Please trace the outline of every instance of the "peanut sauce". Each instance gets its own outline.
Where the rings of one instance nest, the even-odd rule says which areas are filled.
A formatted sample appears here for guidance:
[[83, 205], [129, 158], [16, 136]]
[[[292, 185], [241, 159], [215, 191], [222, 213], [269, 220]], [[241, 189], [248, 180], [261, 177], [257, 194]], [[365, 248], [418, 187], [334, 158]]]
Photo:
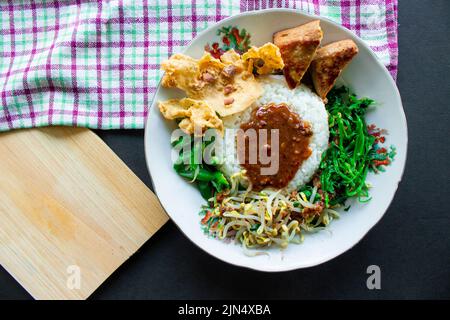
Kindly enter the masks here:
[[241, 125], [241, 129], [245, 132], [249, 129], [254, 129], [259, 140], [259, 130], [263, 129], [267, 129], [267, 143], [262, 146], [269, 157], [271, 156], [270, 149], [272, 145], [271, 136], [271, 129], [279, 129], [279, 167], [277, 172], [272, 175], [261, 175], [261, 168], [266, 167], [270, 167], [270, 164], [262, 164], [260, 160], [260, 152], [259, 148], [262, 143], [257, 142], [257, 159], [256, 163], [250, 163], [249, 148], [249, 136], [245, 134], [245, 150], [238, 153], [241, 165], [246, 169], [246, 175], [250, 180], [255, 191], [259, 191], [267, 187], [278, 189], [285, 187], [294, 177], [302, 163], [311, 155], [312, 151], [309, 146], [310, 138], [312, 135], [312, 130], [310, 124], [299, 117], [299, 115], [293, 112], [284, 104], [271, 104], [255, 109], [252, 113], [250, 121]]

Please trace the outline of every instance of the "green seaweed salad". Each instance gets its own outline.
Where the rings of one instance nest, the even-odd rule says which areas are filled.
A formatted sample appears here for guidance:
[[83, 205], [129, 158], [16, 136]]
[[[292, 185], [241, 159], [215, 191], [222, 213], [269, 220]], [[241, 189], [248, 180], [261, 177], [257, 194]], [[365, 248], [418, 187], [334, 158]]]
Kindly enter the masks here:
[[[319, 169], [314, 178], [310, 183], [302, 187], [298, 192], [304, 194], [308, 199], [314, 193], [313, 203], [321, 203], [322, 208], [333, 208], [344, 206], [347, 199], [355, 197], [361, 202], [366, 202], [370, 200], [369, 189], [366, 179], [368, 173], [384, 171], [384, 166], [389, 165], [395, 156], [395, 149], [392, 145], [388, 150], [381, 146], [385, 141], [385, 131], [378, 128], [374, 125], [367, 125], [365, 116], [370, 106], [374, 106], [374, 101], [367, 98], [358, 99], [346, 86], [336, 87], [328, 94], [326, 107], [329, 117], [329, 147], [323, 154]], [[195, 143], [193, 138], [181, 137], [173, 142], [173, 146], [178, 146], [183, 143], [192, 143], [191, 151], [185, 154], [181, 150], [178, 159], [174, 165], [175, 171], [181, 176], [196, 184], [202, 196], [209, 201], [216, 202], [219, 194], [223, 195], [230, 187], [230, 183], [218, 168], [219, 160], [213, 158], [212, 164], [208, 165], [194, 160], [200, 158], [210, 142]], [[190, 161], [185, 161], [187, 156]]]

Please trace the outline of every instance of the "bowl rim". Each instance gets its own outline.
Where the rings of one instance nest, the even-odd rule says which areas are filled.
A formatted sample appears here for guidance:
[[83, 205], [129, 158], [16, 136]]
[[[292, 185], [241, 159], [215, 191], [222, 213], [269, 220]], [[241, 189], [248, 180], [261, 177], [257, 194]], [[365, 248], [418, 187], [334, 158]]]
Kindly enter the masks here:
[[[355, 39], [363, 45], [371, 57], [383, 71], [389, 80], [389, 84], [394, 90], [397, 102], [400, 107], [400, 119], [406, 131], [405, 150], [405, 155], [403, 163], [401, 163], [401, 172], [392, 194], [384, 211], [368, 229], [352, 244], [343, 248], [335, 253], [317, 260], [316, 262], [299, 265], [286, 265], [286, 267], [281, 266], [260, 268], [249, 266], [244, 263], [230, 261], [222, 258], [209, 251], [204, 249], [189, 237], [171, 216], [162, 203], [155, 187], [149, 164], [149, 160], [150, 156], [148, 144], [146, 142], [149, 138], [149, 134], [148, 124], [150, 120], [150, 109], [148, 110], [145, 122], [144, 135], [144, 149], [146, 165], [152, 186], [159, 203], [170, 219], [186, 238], [198, 248], [217, 259], [231, 265], [251, 270], [268, 273], [279, 272], [285, 272], [318, 266], [324, 263], [332, 260], [350, 250], [362, 240], [379, 222], [384, 216], [390, 207], [396, 195], [399, 185], [402, 180], [405, 170], [408, 153], [408, 130], [406, 117], [403, 106], [400, 93], [396, 83], [386, 67], [367, 44], [350, 30], [330, 19], [326, 17], [311, 14], [297, 9], [285, 8], [268, 8], [266, 9], [242, 12], [228, 17], [216, 22], [197, 34], [190, 42], [180, 53], [184, 53], [192, 44], [193, 41], [217, 28], [217, 25], [241, 17], [281, 12], [293, 13], [310, 19], [314, 19], [328, 22], [342, 31], [351, 38]], [[149, 106], [152, 107], [161, 87], [162, 76]]]

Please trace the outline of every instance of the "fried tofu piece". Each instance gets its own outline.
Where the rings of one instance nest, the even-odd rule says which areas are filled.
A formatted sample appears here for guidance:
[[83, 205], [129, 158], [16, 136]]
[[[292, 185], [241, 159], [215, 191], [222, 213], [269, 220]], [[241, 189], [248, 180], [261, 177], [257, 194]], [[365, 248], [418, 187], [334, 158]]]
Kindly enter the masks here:
[[317, 94], [325, 101], [328, 93], [332, 88], [341, 72], [358, 52], [358, 47], [351, 39], [334, 42], [318, 49], [310, 68], [312, 80]]
[[283, 70], [286, 80], [290, 88], [295, 88], [300, 82], [311, 63], [314, 57], [323, 37], [323, 33], [321, 29], [319, 19], [306, 24], [293, 28], [280, 31], [274, 34], [273, 39], [275, 45], [279, 47], [285, 66]]
[[206, 128], [216, 128], [222, 136], [224, 129], [222, 120], [217, 115], [213, 109], [209, 105], [203, 101], [200, 101], [188, 98], [184, 98], [182, 99], [172, 99], [165, 101], [159, 101], [159, 107], [160, 111], [165, 118], [170, 120], [179, 119], [183, 119], [179, 122], [179, 126], [186, 134], [192, 134], [201, 135]]

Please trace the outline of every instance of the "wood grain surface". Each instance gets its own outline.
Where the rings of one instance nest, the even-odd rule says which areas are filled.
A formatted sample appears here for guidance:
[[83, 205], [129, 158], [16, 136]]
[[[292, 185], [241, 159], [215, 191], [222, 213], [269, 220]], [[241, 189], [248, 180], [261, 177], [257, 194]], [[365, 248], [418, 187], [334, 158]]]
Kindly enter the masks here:
[[114, 153], [101, 139], [86, 128], [50, 127], [27, 130], [16, 130], [0, 134], [0, 263], [35, 299], [85, 299], [168, 220], [156, 197]]

